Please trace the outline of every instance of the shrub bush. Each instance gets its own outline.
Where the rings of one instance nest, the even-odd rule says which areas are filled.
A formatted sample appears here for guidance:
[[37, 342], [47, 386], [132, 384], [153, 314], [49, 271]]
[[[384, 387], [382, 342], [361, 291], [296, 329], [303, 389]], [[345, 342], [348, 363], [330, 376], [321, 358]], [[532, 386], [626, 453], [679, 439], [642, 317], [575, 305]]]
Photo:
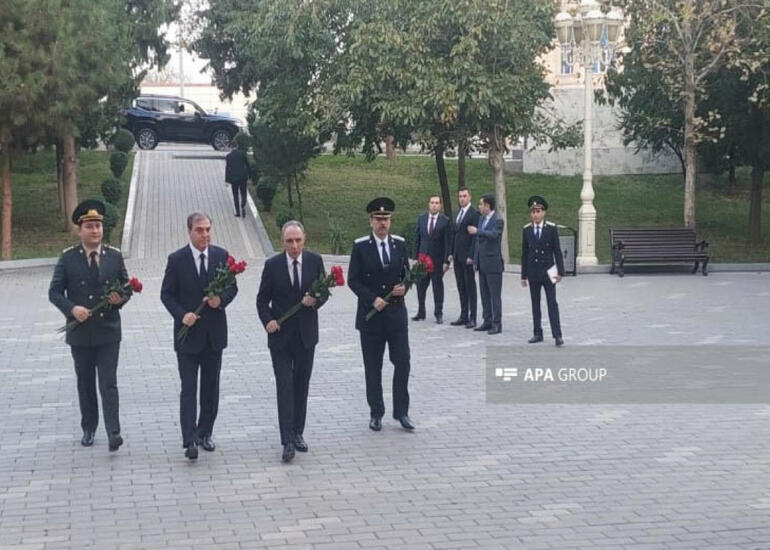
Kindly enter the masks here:
[[113, 204], [117, 204], [121, 198], [122, 190], [121, 182], [116, 178], [106, 178], [101, 185], [101, 190], [103, 195], [107, 201]]
[[298, 217], [294, 210], [290, 209], [282, 209], [276, 213], [275, 221], [278, 228], [281, 229], [286, 222], [293, 220], [298, 220]]
[[128, 155], [121, 151], [113, 151], [110, 156], [110, 167], [111, 171], [115, 178], [120, 178], [125, 170], [128, 162]]
[[104, 232], [104, 241], [109, 242], [111, 232], [116, 226], [118, 222], [118, 211], [115, 205], [105, 198], [104, 202], [105, 206], [105, 213], [103, 222]]
[[113, 138], [113, 145], [116, 150], [126, 153], [130, 152], [134, 146], [135, 142], [135, 139], [132, 133], [128, 130], [123, 128], [117, 131]]
[[278, 183], [276, 179], [269, 177], [261, 177], [255, 188], [257, 197], [260, 204], [260, 210], [270, 212], [271, 210], [274, 197], [277, 191]]

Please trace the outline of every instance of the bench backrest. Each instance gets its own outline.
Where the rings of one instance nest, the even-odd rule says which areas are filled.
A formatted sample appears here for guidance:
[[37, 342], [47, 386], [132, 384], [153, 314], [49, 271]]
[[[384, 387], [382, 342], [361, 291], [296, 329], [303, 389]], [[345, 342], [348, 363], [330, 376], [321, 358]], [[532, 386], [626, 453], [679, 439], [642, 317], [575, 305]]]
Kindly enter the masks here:
[[695, 246], [696, 238], [695, 230], [690, 228], [610, 228], [610, 238], [613, 245], [622, 241], [623, 245], [628, 247], [654, 245], [683, 246]]

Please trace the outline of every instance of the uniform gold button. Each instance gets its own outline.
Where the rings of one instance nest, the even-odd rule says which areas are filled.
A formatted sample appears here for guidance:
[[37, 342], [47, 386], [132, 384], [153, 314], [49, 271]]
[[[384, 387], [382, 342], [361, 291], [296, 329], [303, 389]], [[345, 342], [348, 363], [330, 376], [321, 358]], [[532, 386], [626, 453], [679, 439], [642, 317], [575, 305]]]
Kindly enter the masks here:
[[93, 295], [89, 295], [89, 299], [93, 299]]

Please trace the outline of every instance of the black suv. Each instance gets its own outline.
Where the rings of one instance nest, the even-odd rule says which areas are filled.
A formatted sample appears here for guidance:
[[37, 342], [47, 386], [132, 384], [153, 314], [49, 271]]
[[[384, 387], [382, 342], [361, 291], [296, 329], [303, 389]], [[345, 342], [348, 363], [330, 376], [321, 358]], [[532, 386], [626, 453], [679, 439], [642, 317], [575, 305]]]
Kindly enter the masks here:
[[212, 145], [218, 152], [228, 150], [232, 139], [240, 129], [245, 128], [245, 123], [235, 118], [216, 114], [209, 114], [193, 102], [176, 96], [142, 95], [135, 99], [123, 113], [125, 120], [124, 126], [134, 134], [138, 147], [147, 150], [154, 149], [160, 141], [207, 143]]

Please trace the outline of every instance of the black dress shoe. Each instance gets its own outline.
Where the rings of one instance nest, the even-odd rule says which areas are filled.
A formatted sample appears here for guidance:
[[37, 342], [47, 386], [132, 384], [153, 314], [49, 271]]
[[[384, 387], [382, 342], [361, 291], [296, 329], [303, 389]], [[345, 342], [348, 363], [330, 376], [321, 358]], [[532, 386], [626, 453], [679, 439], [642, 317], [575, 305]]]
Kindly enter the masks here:
[[419, 314], [419, 313], [413, 317], [412, 318], [413, 321], [418, 321], [425, 320], [426, 317], [425, 314]]
[[216, 447], [211, 436], [205, 436], [198, 439], [198, 444], [205, 450], [209, 452], [214, 451]]
[[441, 314], [435, 314], [436, 324], [443, 324], [443, 315]]
[[474, 331], [489, 331], [492, 327], [493, 326], [489, 323], [481, 323], [483, 324], [479, 326], [474, 329]]
[[295, 435], [294, 445], [296, 450], [300, 452], [308, 452], [308, 446], [304, 440], [303, 436], [300, 434]]
[[283, 448], [282, 461], [286, 463], [290, 462], [295, 456], [295, 446], [293, 442], [286, 443]]
[[403, 428], [410, 431], [415, 429], [415, 427], [407, 415], [405, 415], [397, 419], [403, 427]]
[[501, 325], [497, 324], [499, 325], [493, 325], [493, 326], [488, 332], [489, 335], [494, 335], [499, 334], [502, 332]]
[[89, 447], [93, 445], [95, 435], [93, 431], [85, 430], [84, 429], [83, 434], [81, 441], [81, 446]]
[[532, 344], [533, 343], [538, 343], [543, 341], [543, 336], [541, 335], [536, 335], [534, 336], [528, 340], [528, 343]]
[[123, 443], [122, 437], [118, 434], [115, 434], [109, 437], [108, 448], [110, 452], [116, 452]]
[[193, 460], [197, 459], [198, 457], [198, 448], [197, 444], [194, 442], [188, 445], [185, 451], [185, 455], [188, 459]]
[[376, 431], [380, 431], [382, 428], [381, 419], [382, 418], [373, 416], [370, 418], [369, 427], [370, 429]]
[[457, 320], [450, 322], [451, 327], [452, 326], [465, 326], [468, 322], [467, 320], [462, 318], [458, 318]]
[[558, 347], [562, 346], [564, 343], [563, 339], [559, 337], [557, 338], [555, 338], [555, 345]]
[[476, 327], [476, 321], [474, 320], [470, 320], [465, 324], [465, 328], [467, 329], [471, 329], [475, 327]]

